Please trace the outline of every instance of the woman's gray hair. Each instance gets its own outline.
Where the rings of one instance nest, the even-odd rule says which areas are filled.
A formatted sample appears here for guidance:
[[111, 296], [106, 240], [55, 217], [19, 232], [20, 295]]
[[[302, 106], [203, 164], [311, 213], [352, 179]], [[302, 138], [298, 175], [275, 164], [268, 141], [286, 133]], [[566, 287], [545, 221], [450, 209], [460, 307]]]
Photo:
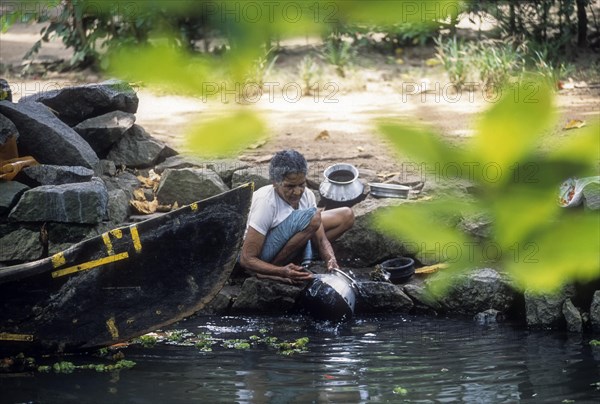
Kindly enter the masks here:
[[277, 183], [281, 183], [287, 175], [300, 173], [306, 175], [307, 175], [307, 162], [303, 155], [294, 150], [284, 150], [276, 153], [270, 162], [269, 171], [269, 177], [272, 182]]

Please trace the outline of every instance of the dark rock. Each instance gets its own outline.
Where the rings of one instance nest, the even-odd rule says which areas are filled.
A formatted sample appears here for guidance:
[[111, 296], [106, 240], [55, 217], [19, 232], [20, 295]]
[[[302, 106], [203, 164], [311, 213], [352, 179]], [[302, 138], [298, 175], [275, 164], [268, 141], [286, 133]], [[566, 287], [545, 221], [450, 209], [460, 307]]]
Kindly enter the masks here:
[[11, 102], [12, 102], [12, 90], [10, 86], [6, 80], [4, 79], [0, 79], [0, 101], [5, 100]]
[[202, 168], [209, 169], [217, 173], [222, 178], [223, 182], [231, 187], [233, 174], [235, 171], [247, 169], [250, 165], [239, 160], [231, 159], [216, 159], [208, 160], [201, 158], [177, 155], [167, 158], [166, 160], [155, 167], [155, 172], [160, 174], [167, 169], [196, 168]]
[[9, 211], [17, 202], [23, 193], [30, 188], [26, 185], [16, 181], [0, 181], [0, 215], [2, 215]]
[[482, 240], [490, 238], [491, 234], [492, 223], [492, 219], [486, 214], [479, 214], [461, 218], [459, 225], [459, 229], [463, 230], [466, 233], [472, 235], [474, 239]]
[[255, 189], [258, 189], [264, 186], [273, 184], [269, 178], [268, 166], [264, 165], [241, 169], [233, 172], [231, 184], [233, 189], [245, 183], [254, 182]]
[[217, 174], [213, 170], [204, 169], [184, 168], [186, 169], [174, 170], [167, 169], [163, 174], [157, 192], [157, 197], [160, 204], [171, 204], [177, 201], [180, 206], [188, 204], [219, 194], [228, 190], [228, 188]]
[[121, 189], [116, 190], [108, 192], [108, 216], [110, 221], [115, 224], [119, 224], [125, 222], [128, 218], [131, 212], [130, 204], [129, 203], [130, 199], [125, 191]]
[[583, 323], [582, 319], [581, 314], [577, 308], [572, 303], [571, 299], [566, 299], [562, 307], [562, 313], [565, 319], [568, 332], [581, 333], [583, 329]]
[[197, 168], [201, 168], [205, 167], [205, 160], [198, 158], [187, 156], [177, 155], [166, 158], [163, 162], [155, 166], [154, 170], [156, 174], [161, 174], [167, 169]]
[[[233, 173], [236, 171], [245, 169], [251, 166], [248, 164], [239, 160], [231, 159], [222, 159], [218, 160], [215, 160], [205, 163], [205, 167], [214, 171], [219, 175], [228, 186], [231, 186], [233, 179]], [[256, 185], [254, 189], [257, 189]]]
[[481, 325], [495, 324], [502, 318], [502, 314], [500, 311], [493, 309], [488, 309], [488, 310], [478, 313], [474, 316], [474, 321]]
[[275, 281], [263, 280], [252, 277], [245, 280], [243, 284], [240, 292], [232, 306], [232, 312], [245, 313], [251, 312], [269, 314], [283, 314], [293, 309], [295, 305], [296, 300], [303, 288], [298, 286], [290, 285]]
[[134, 114], [137, 110], [139, 101], [137, 95], [131, 86], [126, 82], [114, 80], [110, 80], [102, 83], [90, 84], [43, 92], [22, 98], [18, 103], [30, 103], [34, 101], [44, 104], [56, 112], [59, 118], [71, 127], [87, 119], [105, 114], [117, 110]]
[[573, 288], [569, 287], [565, 287], [560, 291], [552, 295], [546, 294], [535, 294], [529, 291], [525, 291], [526, 321], [528, 326], [536, 328], [549, 328], [554, 329], [559, 328], [563, 325], [564, 317], [562, 310], [565, 301], [574, 296]]
[[212, 301], [199, 311], [200, 314], [211, 315], [223, 315], [228, 313], [235, 299], [239, 293], [240, 289], [239, 287], [231, 286], [228, 285], [224, 287]]
[[124, 133], [134, 125], [136, 117], [133, 114], [120, 111], [113, 111], [106, 114], [88, 119], [78, 124], [73, 129], [82, 136], [83, 139], [87, 141], [100, 158], [104, 158], [108, 153], [110, 147], [121, 139]]
[[600, 332], [600, 289], [594, 292], [590, 308], [590, 318], [592, 329], [596, 332]]
[[146, 168], [151, 167], [159, 163], [168, 157], [169, 151], [163, 143], [153, 138], [139, 125], [133, 125], [112, 148], [106, 157], [109, 160], [113, 161], [117, 167], [124, 166], [134, 168]]
[[107, 160], [100, 160], [100, 167], [101, 175], [105, 175], [107, 176], [114, 177], [117, 173], [116, 165], [115, 165], [113, 161]]
[[358, 284], [359, 298], [360, 304], [356, 304], [356, 313], [369, 312], [380, 312], [384, 311], [395, 312], [408, 312], [413, 308], [414, 304], [410, 298], [403, 292], [402, 288], [390, 283], [384, 282], [365, 281]]
[[374, 225], [374, 217], [378, 210], [401, 202], [389, 198], [380, 200], [368, 199], [353, 207], [355, 215], [355, 221], [354, 226], [339, 239], [334, 242], [333, 245], [338, 261], [343, 261], [348, 262], [348, 265], [361, 266], [372, 266], [385, 260], [390, 258], [415, 254], [417, 250], [416, 248], [407, 243], [403, 243], [387, 235], [379, 228]]
[[49, 244], [49, 256], [62, 251], [63, 251], [72, 245], [81, 241], [98, 235], [102, 233], [96, 226], [87, 224], [65, 223], [47, 223], [48, 238]]
[[54, 116], [50, 110], [44, 105], [37, 103], [14, 104], [6, 101], [0, 101], [0, 112], [9, 118], [15, 125], [19, 132], [19, 151], [21, 155], [29, 155], [35, 158], [39, 163], [48, 164], [78, 166], [95, 169], [99, 162], [98, 158], [87, 142], [71, 128]]
[[32, 231], [25, 229], [19, 229], [0, 238], [0, 261], [6, 262], [17, 261], [23, 262], [36, 260], [40, 258], [43, 250], [40, 241], [40, 236], [39, 232]]
[[428, 310], [433, 310], [434, 312], [438, 312], [442, 310], [442, 306], [430, 292], [424, 287], [420, 285], [412, 284], [407, 284], [403, 286], [404, 293], [409, 296], [414, 303], [415, 309], [427, 311]]
[[480, 312], [490, 309], [494, 309], [502, 312], [506, 312], [511, 308], [516, 297], [516, 292], [506, 277], [503, 276], [495, 270], [486, 268], [474, 271], [466, 275], [462, 275], [457, 277], [450, 286], [447, 292], [439, 301], [447, 312], [472, 316]]
[[109, 192], [121, 189], [126, 192], [129, 199], [133, 199], [133, 191], [136, 189], [141, 187], [141, 184], [138, 178], [133, 174], [129, 172], [125, 171], [119, 173], [113, 177], [103, 176], [102, 178]]
[[73, 183], [89, 182], [94, 175], [94, 171], [88, 168], [78, 166], [68, 166], [48, 165], [42, 164], [24, 168], [22, 172], [23, 176], [28, 179], [23, 181], [33, 186], [46, 185], [57, 185]]
[[102, 181], [96, 178], [86, 183], [42, 186], [26, 191], [9, 215], [9, 219], [16, 221], [29, 222], [43, 222], [47, 221], [54, 222], [79, 223], [98, 223], [104, 219], [107, 211], [108, 195], [107, 189]]
[[0, 113], [0, 146], [5, 144], [11, 137], [18, 138], [19, 134], [17, 128], [12, 121], [5, 116]]

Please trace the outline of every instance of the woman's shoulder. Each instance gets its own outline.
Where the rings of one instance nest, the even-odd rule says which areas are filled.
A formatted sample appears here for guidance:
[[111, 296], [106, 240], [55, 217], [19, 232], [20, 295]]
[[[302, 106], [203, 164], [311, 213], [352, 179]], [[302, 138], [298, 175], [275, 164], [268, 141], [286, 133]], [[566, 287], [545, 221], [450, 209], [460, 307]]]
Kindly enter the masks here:
[[265, 204], [263, 203], [273, 204], [275, 201], [275, 193], [273, 185], [268, 185], [260, 188], [254, 192], [253, 197], [253, 203], [258, 203]]

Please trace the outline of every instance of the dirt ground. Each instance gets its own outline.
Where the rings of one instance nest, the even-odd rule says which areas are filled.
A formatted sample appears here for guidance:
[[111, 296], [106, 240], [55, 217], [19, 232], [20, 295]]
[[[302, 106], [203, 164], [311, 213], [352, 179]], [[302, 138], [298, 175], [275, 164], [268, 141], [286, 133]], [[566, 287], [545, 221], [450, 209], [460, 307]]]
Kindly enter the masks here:
[[[381, 180], [384, 174], [404, 171], [407, 158], [392, 149], [378, 134], [374, 124], [375, 118], [392, 118], [412, 123], [417, 122], [428, 125], [447, 140], [460, 145], [474, 135], [474, 126], [480, 113], [493, 105], [480, 88], [455, 92], [440, 66], [428, 66], [426, 60], [434, 57], [433, 48], [408, 48], [397, 58], [375, 53], [358, 57], [343, 79], [325, 64], [321, 82], [324, 88], [317, 94], [300, 97], [294, 91], [301, 83], [297, 66], [305, 54], [316, 54], [315, 43], [307, 39], [287, 43], [267, 80], [271, 86], [261, 95], [244, 104], [243, 108], [253, 108], [263, 116], [269, 127], [270, 135], [260, 146], [244, 150], [238, 157], [253, 164], [265, 164], [273, 153], [283, 148], [296, 148], [308, 158], [310, 172], [316, 180], [328, 165], [339, 162], [351, 163], [373, 180], [377, 174]], [[141, 86], [138, 94], [140, 102], [136, 121], [152, 135], [185, 154], [185, 128], [195, 119], [206, 119], [226, 113], [237, 102], [232, 94], [205, 102], [201, 97], [194, 98], [157, 93]], [[0, 36], [0, 75], [10, 82], [15, 100], [32, 93], [78, 83], [102, 81], [105, 77], [89, 72], [59, 74], [45, 71], [36, 63], [28, 77], [20, 74], [21, 58], [37, 38], [38, 26], [16, 26]], [[586, 82], [581, 87], [559, 91], [556, 100], [559, 118], [553, 131], [553, 136], [567, 136], [562, 128], [569, 119], [579, 119], [589, 123], [600, 120], [600, 83]], [[35, 62], [47, 62], [68, 57], [70, 53], [55, 41], [45, 45]], [[597, 56], [584, 54], [577, 64], [578, 71]], [[580, 84], [583, 74], [573, 80]]]

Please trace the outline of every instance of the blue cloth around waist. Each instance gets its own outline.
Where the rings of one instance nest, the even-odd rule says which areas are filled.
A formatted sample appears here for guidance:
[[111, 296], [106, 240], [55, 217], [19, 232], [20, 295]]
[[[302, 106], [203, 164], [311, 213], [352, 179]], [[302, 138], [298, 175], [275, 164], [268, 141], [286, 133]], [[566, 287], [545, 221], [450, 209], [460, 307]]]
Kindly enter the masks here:
[[[267, 233], [263, 247], [260, 255], [260, 259], [266, 262], [271, 262], [288, 241], [296, 234], [306, 228], [317, 211], [316, 207], [311, 208], [295, 210], [281, 223]], [[312, 259], [313, 257], [311, 244], [309, 240], [303, 254], [303, 259]]]

